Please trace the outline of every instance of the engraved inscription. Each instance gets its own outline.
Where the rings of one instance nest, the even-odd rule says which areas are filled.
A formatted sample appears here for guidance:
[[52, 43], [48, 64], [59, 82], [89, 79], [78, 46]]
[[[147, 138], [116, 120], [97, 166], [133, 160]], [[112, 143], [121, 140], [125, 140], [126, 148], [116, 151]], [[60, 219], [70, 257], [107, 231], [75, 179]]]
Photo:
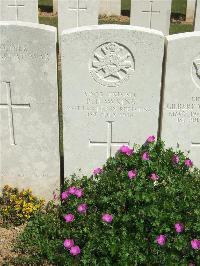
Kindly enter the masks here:
[[7, 102], [5, 103], [0, 103], [0, 109], [5, 109], [5, 107], [8, 111], [8, 119], [10, 134], [10, 144], [12, 145], [16, 145], [15, 136], [14, 120], [13, 113], [13, 109], [30, 109], [30, 104], [13, 104], [12, 101], [12, 96], [11, 83], [6, 81], [0, 81], [0, 89], [3, 90], [5, 89], [7, 92]]
[[80, 12], [82, 11], [86, 11], [87, 9], [86, 1], [85, 0], [79, 1], [81, 0], [76, 0], [76, 4], [74, 7], [74, 2], [73, 0], [71, 4], [71, 1], [69, 5], [69, 10], [72, 11], [76, 12], [76, 26], [79, 27], [80, 25]]
[[195, 85], [199, 88], [200, 88], [200, 58], [198, 59], [196, 59], [193, 61], [191, 73], [192, 79]]
[[[31, 49], [29, 44], [27, 43], [19, 43], [8, 41], [1, 42], [1, 39], [0, 42], [0, 60], [4, 61], [7, 60], [14, 60], [12, 59], [19, 61], [29, 59], [37, 61], [39, 60], [44, 61], [49, 61], [50, 57], [47, 51], [44, 50], [46, 49]], [[0, 37], [2, 32], [3, 31], [0, 31]]]
[[155, 1], [151, 1], [149, 2], [150, 4], [150, 9], [149, 10], [145, 10], [141, 12], [144, 13], [145, 13], [149, 15], [149, 28], [152, 28], [152, 19], [153, 15], [157, 15], [161, 13], [160, 12], [159, 10], [154, 10], [153, 6], [153, 2]]
[[109, 42], [103, 44], [96, 48], [94, 52], [93, 58], [91, 60], [89, 64], [89, 70], [94, 80], [104, 86], [110, 87], [114, 87], [119, 86], [122, 82], [126, 81], [135, 70], [135, 61], [133, 56], [130, 50], [126, 47], [120, 44], [113, 42]]
[[176, 120], [176, 122], [180, 123], [184, 123], [199, 124], [200, 122], [200, 96], [192, 96], [191, 98], [191, 102], [185, 103], [167, 103], [166, 105], [166, 109], [168, 112], [168, 116]]
[[130, 141], [126, 142], [114, 142], [113, 139], [112, 135], [113, 129], [113, 122], [115, 121], [107, 121], [107, 141], [103, 142], [93, 141], [90, 140], [89, 142], [89, 146], [92, 146], [99, 147], [103, 146], [107, 148], [107, 158], [111, 157], [112, 155], [112, 147], [119, 147], [123, 145], [129, 145]]
[[110, 91], [111, 92], [103, 91], [83, 91], [84, 102], [76, 105], [69, 105], [65, 107], [69, 111], [80, 112], [85, 113], [86, 117], [97, 118], [102, 118], [112, 120], [119, 118], [126, 118], [130, 119], [134, 118], [136, 114], [143, 113], [147, 113], [152, 111], [150, 106], [144, 106], [138, 103], [141, 101], [137, 98], [136, 94], [132, 92], [128, 92]]

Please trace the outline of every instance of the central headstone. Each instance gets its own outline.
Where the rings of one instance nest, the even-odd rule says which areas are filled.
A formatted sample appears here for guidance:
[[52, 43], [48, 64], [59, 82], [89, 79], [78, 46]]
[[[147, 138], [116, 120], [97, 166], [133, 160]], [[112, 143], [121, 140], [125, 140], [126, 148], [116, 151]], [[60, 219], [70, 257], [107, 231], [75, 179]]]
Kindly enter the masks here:
[[0, 25], [0, 122], [0, 187], [6, 185], [10, 185], [20, 188], [31, 188], [35, 194], [50, 199], [52, 196], [52, 192], [59, 184], [60, 167], [59, 166], [59, 139], [57, 87], [56, 48], [56, 29], [53, 27], [30, 23], [14, 22], [1, 22]]
[[0, 0], [0, 21], [18, 21], [29, 22], [38, 23], [38, 0]]
[[200, 47], [197, 45], [200, 41], [200, 33], [198, 32], [179, 34], [167, 37], [167, 47], [166, 68], [164, 94], [162, 129], [162, 139], [166, 142], [167, 146], [180, 149], [187, 153], [188, 151], [192, 152], [189, 155], [196, 166], [200, 167], [200, 91]]
[[130, 24], [136, 26], [140, 26], [158, 30], [162, 31], [164, 35], [168, 35], [169, 33], [170, 24], [171, 8], [171, 4], [172, 0], [131, 0], [131, 17]]
[[58, 22], [59, 34], [61, 35], [62, 31], [71, 28], [89, 25], [98, 25], [98, 16], [99, 4], [99, 0], [60, 0], [62, 1], [58, 1]]
[[78, 29], [65, 31], [62, 36], [61, 48], [62, 52], [63, 96], [64, 136], [65, 175], [67, 176], [81, 169], [83, 174], [91, 174], [93, 168], [103, 165], [107, 158], [114, 155], [121, 145], [132, 145], [135, 143], [143, 143], [148, 135], [157, 135], [160, 97], [162, 64], [164, 49], [164, 36], [159, 32], [147, 29], [128, 26], [110, 26], [83, 27]]

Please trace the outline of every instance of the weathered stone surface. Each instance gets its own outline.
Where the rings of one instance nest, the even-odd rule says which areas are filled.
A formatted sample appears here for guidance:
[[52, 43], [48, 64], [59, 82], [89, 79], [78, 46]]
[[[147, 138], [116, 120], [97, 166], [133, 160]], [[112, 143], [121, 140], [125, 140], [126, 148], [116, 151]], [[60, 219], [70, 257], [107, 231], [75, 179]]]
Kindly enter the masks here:
[[94, 26], [68, 30], [63, 33], [61, 40], [62, 56], [63, 100], [64, 138], [65, 176], [67, 176], [81, 170], [83, 174], [91, 174], [93, 168], [100, 166], [104, 163], [108, 157], [113, 156], [122, 144], [132, 145], [135, 143], [143, 143], [148, 135], [157, 134], [161, 83], [162, 64], [164, 49], [164, 37], [161, 32], [143, 28], [128, 26], [105, 25], [103, 26]]
[[0, 0], [0, 21], [18, 21], [29, 22], [38, 23], [38, 0]]
[[62, 31], [71, 28], [90, 25], [98, 25], [99, 0], [61, 0], [63, 1], [58, 1], [58, 22], [59, 34], [61, 35]]
[[189, 22], [193, 22], [195, 13], [196, 1], [197, 0], [187, 0], [187, 4], [186, 17], [186, 21]]
[[195, 31], [200, 31], [200, 0], [197, 0], [196, 10], [195, 25]]
[[56, 13], [58, 12], [58, 0], [53, 0], [53, 12]]
[[196, 44], [200, 42], [200, 33], [197, 32], [180, 34], [167, 37], [168, 42], [167, 46], [166, 69], [164, 95], [164, 101], [162, 125], [162, 132], [161, 136], [168, 146], [177, 147], [185, 151], [191, 151], [190, 155], [196, 166], [200, 166], [200, 91], [200, 47]]
[[140, 26], [158, 30], [163, 32], [164, 36], [169, 34], [170, 23], [171, 9], [171, 0], [131, 0], [131, 17], [130, 24], [136, 26]]
[[57, 101], [57, 85], [56, 62], [56, 29], [53, 27], [29, 23], [1, 22], [0, 25], [0, 122], [0, 183], [1, 187], [6, 184], [16, 186], [20, 188], [32, 188], [36, 194], [50, 199], [53, 190], [59, 182], [59, 145]]
[[102, 15], [106, 15], [108, 16], [115, 15], [120, 16], [121, 14], [121, 0], [100, 0], [100, 9], [99, 13]]

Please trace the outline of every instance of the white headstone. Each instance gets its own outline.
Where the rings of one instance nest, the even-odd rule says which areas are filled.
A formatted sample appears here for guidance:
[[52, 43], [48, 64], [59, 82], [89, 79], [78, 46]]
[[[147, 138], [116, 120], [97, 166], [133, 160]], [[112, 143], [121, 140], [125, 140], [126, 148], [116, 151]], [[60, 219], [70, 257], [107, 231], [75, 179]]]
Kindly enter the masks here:
[[60, 0], [62, 1], [58, 1], [58, 22], [59, 34], [61, 35], [62, 31], [71, 28], [89, 25], [97, 25], [98, 23], [99, 0]]
[[194, 20], [195, 10], [196, 4], [196, 0], [187, 0], [187, 4], [186, 17], [186, 21], [188, 22], [192, 22]]
[[192, 33], [187, 33], [175, 35], [167, 37], [168, 44], [167, 46], [166, 69], [164, 95], [164, 101], [162, 125], [162, 139], [166, 142], [167, 146], [178, 147], [185, 151], [191, 151], [191, 155], [190, 155], [196, 166], [200, 166], [200, 91], [200, 47], [197, 45], [200, 41], [200, 32], [194, 32]]
[[136, 26], [140, 26], [158, 30], [163, 32], [164, 36], [169, 34], [170, 23], [171, 9], [171, 4], [172, 0], [131, 0], [131, 15], [130, 24]]
[[58, 0], [53, 0], [53, 12], [56, 13], [58, 12]]
[[195, 25], [195, 31], [200, 31], [200, 0], [197, 0], [196, 10]]
[[114, 15], [120, 16], [121, 14], [121, 0], [100, 0], [100, 8], [99, 12], [101, 15], [105, 15], [109, 16]]
[[100, 166], [105, 163], [106, 159], [114, 154], [123, 144], [128, 145], [132, 145], [135, 143], [143, 143], [148, 135], [157, 134], [161, 83], [162, 64], [164, 49], [164, 37], [161, 32], [143, 28], [129, 26], [111, 25], [103, 25], [99, 26], [84, 27], [77, 29], [72, 29], [64, 32], [61, 39], [62, 55], [63, 101], [64, 133], [64, 143], [65, 175], [67, 176], [81, 169], [83, 174], [91, 174], [93, 168]]
[[56, 60], [56, 29], [53, 27], [30, 23], [14, 22], [1, 22], [0, 27], [0, 126], [0, 185], [12, 185], [21, 188], [31, 188], [35, 194], [48, 198], [52, 197], [52, 192], [59, 183], [59, 147], [58, 124], [57, 99], [57, 83]]
[[0, 0], [0, 21], [18, 21], [29, 22], [38, 23], [38, 0]]

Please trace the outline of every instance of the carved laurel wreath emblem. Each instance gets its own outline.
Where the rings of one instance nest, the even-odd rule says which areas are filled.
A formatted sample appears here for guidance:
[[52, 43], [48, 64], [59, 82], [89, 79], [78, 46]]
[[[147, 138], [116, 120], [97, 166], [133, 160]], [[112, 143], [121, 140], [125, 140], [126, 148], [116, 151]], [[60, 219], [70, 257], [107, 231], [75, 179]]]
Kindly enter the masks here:
[[135, 69], [135, 62], [134, 58], [132, 54], [128, 48], [120, 44], [113, 42], [109, 42], [101, 45], [97, 47], [89, 64], [89, 70], [94, 80], [102, 85], [109, 87], [113, 87], [118, 86], [123, 82], [127, 80], [134, 71]]

